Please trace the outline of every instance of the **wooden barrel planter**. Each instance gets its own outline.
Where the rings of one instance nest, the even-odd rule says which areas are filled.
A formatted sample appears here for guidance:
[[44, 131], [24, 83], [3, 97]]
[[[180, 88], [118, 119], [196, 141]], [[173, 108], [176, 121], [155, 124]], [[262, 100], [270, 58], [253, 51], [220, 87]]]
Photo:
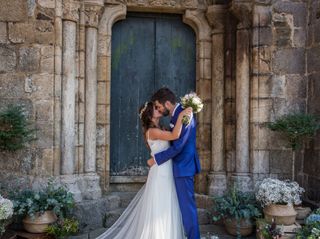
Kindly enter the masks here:
[[46, 211], [42, 214], [38, 213], [33, 220], [30, 216], [25, 217], [23, 220], [23, 224], [26, 231], [33, 233], [41, 233], [45, 232], [45, 231], [48, 226], [49, 225], [57, 221], [57, 217], [53, 211]]
[[224, 223], [225, 225], [226, 231], [230, 234], [236, 236], [238, 235], [238, 231], [241, 236], [247, 236], [253, 233], [253, 225], [250, 219], [244, 219], [236, 220], [235, 218], [231, 218], [229, 219], [225, 219]]
[[266, 206], [263, 210], [266, 221], [271, 224], [273, 220], [274, 220], [277, 225], [290, 225], [294, 224], [296, 219], [297, 213], [292, 205], [284, 205], [273, 204]]

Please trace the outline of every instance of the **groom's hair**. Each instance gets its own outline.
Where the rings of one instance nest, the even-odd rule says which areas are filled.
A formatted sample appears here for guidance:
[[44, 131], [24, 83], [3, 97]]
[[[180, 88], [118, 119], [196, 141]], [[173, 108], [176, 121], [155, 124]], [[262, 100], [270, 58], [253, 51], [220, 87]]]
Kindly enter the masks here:
[[176, 97], [174, 93], [168, 88], [166, 87], [162, 87], [164, 88], [161, 88], [154, 93], [151, 99], [152, 102], [159, 101], [163, 106], [167, 100], [168, 101], [172, 104], [175, 104], [176, 102]]

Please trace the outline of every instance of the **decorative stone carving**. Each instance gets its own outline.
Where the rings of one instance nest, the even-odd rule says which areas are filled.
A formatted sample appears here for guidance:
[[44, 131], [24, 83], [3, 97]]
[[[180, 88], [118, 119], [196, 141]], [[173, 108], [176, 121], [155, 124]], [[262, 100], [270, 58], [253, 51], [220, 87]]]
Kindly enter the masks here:
[[[137, 8], [144, 8], [148, 7], [158, 9], [172, 9], [176, 12], [180, 12], [186, 9], [194, 9], [198, 8], [200, 4], [200, 2], [197, 1], [199, 0], [109, 0], [106, 2], [114, 4], [116, 3], [119, 4], [124, 4], [128, 6], [128, 7]], [[201, 4], [205, 4], [207, 3], [202, 3]]]
[[230, 10], [233, 14], [238, 20], [239, 21], [238, 28], [249, 28], [252, 24], [252, 3], [247, 1], [238, 0], [234, 0], [231, 5]]
[[225, 17], [227, 9], [226, 8], [224, 5], [212, 5], [208, 7], [206, 14], [206, 16], [210, 25], [213, 29], [213, 32], [216, 33], [220, 33], [224, 32], [225, 26]]
[[97, 28], [98, 26], [99, 20], [102, 13], [102, 6], [97, 5], [93, 5], [89, 4], [91, 5], [87, 5], [86, 4], [84, 13], [85, 15], [85, 22], [86, 26]]
[[79, 18], [79, 11], [80, 3], [78, 1], [70, 0], [63, 0], [63, 19], [66, 20], [77, 22]]

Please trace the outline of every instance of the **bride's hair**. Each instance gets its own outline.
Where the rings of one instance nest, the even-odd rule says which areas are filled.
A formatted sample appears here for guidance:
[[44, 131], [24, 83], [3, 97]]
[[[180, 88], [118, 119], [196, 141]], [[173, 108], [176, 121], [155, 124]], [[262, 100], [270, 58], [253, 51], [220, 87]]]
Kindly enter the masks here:
[[143, 130], [144, 135], [145, 133], [149, 128], [153, 128], [156, 127], [152, 121], [153, 113], [153, 103], [151, 102], [147, 102], [147, 103], [141, 106], [139, 110], [139, 114], [142, 124]]

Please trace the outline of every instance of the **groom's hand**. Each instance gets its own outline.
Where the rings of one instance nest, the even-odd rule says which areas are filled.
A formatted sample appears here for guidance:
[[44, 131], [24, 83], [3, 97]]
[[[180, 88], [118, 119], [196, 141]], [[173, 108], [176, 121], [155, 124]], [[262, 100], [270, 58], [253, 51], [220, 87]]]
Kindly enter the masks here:
[[147, 162], [147, 163], [150, 168], [156, 163], [154, 159], [155, 158], [150, 158]]

